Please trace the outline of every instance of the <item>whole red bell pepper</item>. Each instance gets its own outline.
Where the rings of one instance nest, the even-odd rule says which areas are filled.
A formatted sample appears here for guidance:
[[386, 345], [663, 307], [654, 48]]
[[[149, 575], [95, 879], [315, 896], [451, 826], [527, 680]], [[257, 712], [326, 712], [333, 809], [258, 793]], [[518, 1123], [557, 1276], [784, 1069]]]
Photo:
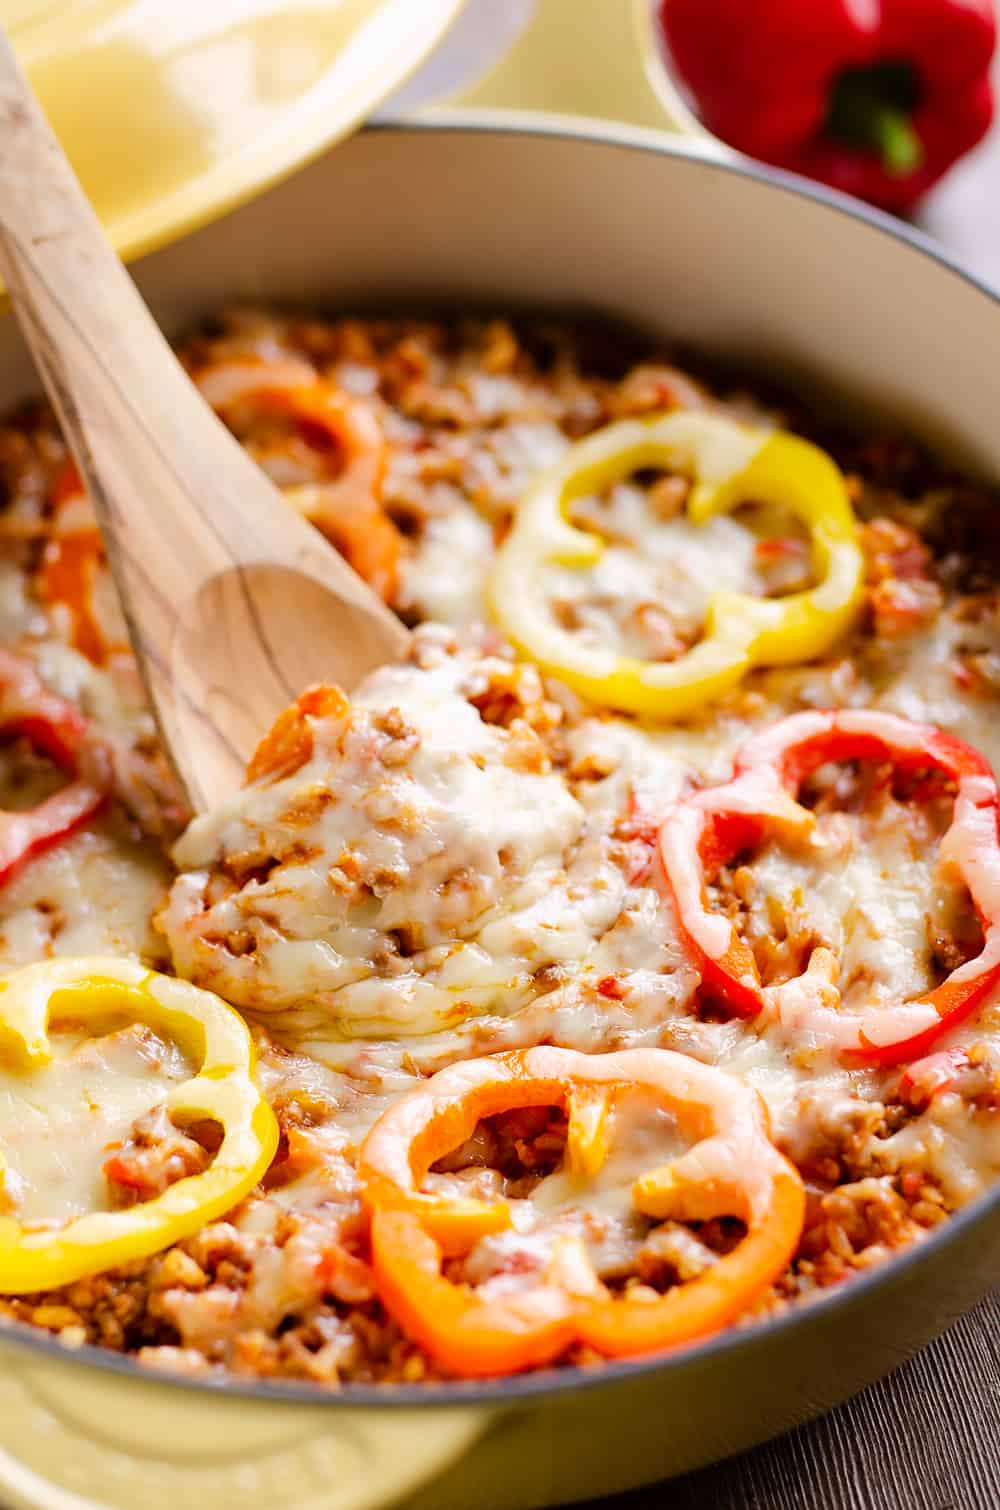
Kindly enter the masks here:
[[986, 131], [994, 114], [989, 68], [997, 33], [994, 0], [661, 0], [660, 17], [670, 56], [696, 102], [706, 126], [725, 141], [752, 156], [821, 181], [899, 214], [907, 211]]

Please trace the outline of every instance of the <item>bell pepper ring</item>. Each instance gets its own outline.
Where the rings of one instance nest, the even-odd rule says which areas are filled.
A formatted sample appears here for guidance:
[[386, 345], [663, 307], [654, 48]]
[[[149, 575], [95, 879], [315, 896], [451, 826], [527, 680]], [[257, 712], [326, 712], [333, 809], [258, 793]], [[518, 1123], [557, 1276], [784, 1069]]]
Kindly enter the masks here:
[[53, 511], [53, 532], [46, 544], [36, 578], [36, 589], [42, 602], [54, 606], [59, 605], [69, 616], [70, 644], [94, 664], [103, 667], [112, 653], [127, 649], [127, 645], [111, 643], [106, 637], [95, 607], [94, 588], [97, 575], [105, 558], [102, 538], [75, 462], [69, 458], [57, 474], [49, 492]]
[[271, 1162], [279, 1140], [275, 1116], [253, 1081], [254, 1053], [249, 1031], [237, 1013], [211, 993], [147, 969], [133, 960], [98, 957], [44, 961], [24, 968], [0, 981], [0, 1042], [30, 1070], [43, 1069], [53, 1056], [47, 1028], [52, 1017], [86, 1022], [123, 1016], [167, 1033], [200, 1066], [193, 1078], [171, 1087], [164, 1098], [169, 1113], [187, 1121], [209, 1120], [220, 1125], [224, 1137], [208, 1169], [176, 1181], [155, 1198], [122, 1210], [91, 1212], [55, 1229], [29, 1229], [10, 1216], [0, 1217], [0, 1293], [25, 1294], [54, 1288], [160, 1252], [231, 1209], [253, 1188]]
[[[606, 427], [573, 446], [537, 479], [520, 503], [511, 532], [497, 554], [488, 592], [496, 619], [521, 652], [597, 704], [658, 719], [680, 719], [733, 689], [753, 667], [804, 662], [825, 653], [853, 623], [862, 599], [863, 565], [856, 524], [843, 476], [827, 454], [797, 436], [745, 427], [722, 415], [676, 411], [650, 420], [628, 420]], [[645, 661], [586, 644], [558, 623], [545, 590], [545, 568], [555, 565], [585, 568], [596, 563], [605, 548], [599, 537], [572, 526], [565, 511], [574, 498], [600, 490], [644, 467], [690, 469], [696, 478], [686, 504], [689, 519], [699, 524], [746, 501], [777, 504], [808, 526], [816, 586], [775, 600], [721, 590], [709, 602], [703, 640], [671, 662]]]
[[237, 362], [210, 366], [196, 375], [196, 382], [209, 403], [224, 417], [235, 403], [249, 404], [261, 412], [293, 422], [308, 445], [339, 460], [338, 474], [319, 482], [284, 487], [285, 498], [331, 541], [360, 575], [388, 602], [397, 590], [402, 544], [401, 534], [382, 506], [381, 494], [386, 465], [386, 445], [377, 418], [363, 402], [318, 377], [307, 364], [290, 361]]
[[896, 1093], [901, 1101], [918, 1107], [927, 1105], [937, 1096], [950, 1090], [963, 1071], [970, 1068], [971, 1061], [967, 1050], [957, 1046], [950, 1049], [932, 1053], [907, 1065], [901, 1074]]
[[[506, 1374], [555, 1361], [574, 1342], [586, 1343], [605, 1356], [624, 1357], [668, 1350], [710, 1335], [744, 1312], [780, 1276], [796, 1249], [804, 1222], [805, 1198], [800, 1176], [770, 1141], [766, 1107], [756, 1092], [717, 1069], [665, 1049], [636, 1049], [595, 1056], [553, 1047], [539, 1047], [451, 1065], [388, 1109], [368, 1134], [358, 1160], [363, 1199], [372, 1216], [372, 1253], [378, 1293], [403, 1330], [450, 1372], [467, 1378]], [[613, 1295], [599, 1280], [579, 1239], [556, 1238], [551, 1263], [539, 1282], [520, 1290], [484, 1296], [442, 1274], [442, 1260], [468, 1252], [482, 1236], [511, 1227], [511, 1210], [504, 1200], [484, 1201], [421, 1190], [430, 1165], [465, 1142], [481, 1119], [521, 1107], [560, 1106], [568, 1116], [566, 1163], [584, 1188], [609, 1152], [615, 1099], [636, 1086], [647, 1089], [693, 1142], [686, 1153], [634, 1181], [631, 1199], [640, 1212], [656, 1219], [701, 1220], [728, 1214], [746, 1222], [747, 1236], [702, 1274], [655, 1299]]]
[[732, 780], [721, 786], [696, 792], [681, 801], [661, 826], [658, 844], [660, 861], [682, 934], [700, 968], [704, 992], [742, 1016], [753, 1017], [765, 1008], [765, 993], [753, 953], [732, 922], [712, 910], [706, 889], [722, 865], [774, 835], [806, 835], [815, 820], [795, 799], [806, 778], [826, 761], [888, 760], [899, 773], [945, 779], [956, 791], [952, 820], [939, 846], [938, 865], [950, 869], [968, 888], [984, 932], [980, 954], [953, 970], [938, 987], [899, 1005], [847, 1012], [827, 1003], [813, 1006], [839, 1051], [883, 1068], [920, 1057], [941, 1037], [981, 1007], [1000, 986], [1000, 795], [990, 765], [977, 750], [935, 727], [874, 710], [829, 710], [794, 714], [749, 740], [737, 755]]
[[70, 783], [28, 811], [0, 811], [0, 886], [27, 860], [71, 836], [99, 814], [108, 801], [108, 792], [89, 780], [78, 779], [78, 759], [87, 735], [87, 722], [72, 704], [45, 688], [30, 662], [0, 649], [0, 736], [23, 737], [39, 752], [47, 756], [71, 778]]

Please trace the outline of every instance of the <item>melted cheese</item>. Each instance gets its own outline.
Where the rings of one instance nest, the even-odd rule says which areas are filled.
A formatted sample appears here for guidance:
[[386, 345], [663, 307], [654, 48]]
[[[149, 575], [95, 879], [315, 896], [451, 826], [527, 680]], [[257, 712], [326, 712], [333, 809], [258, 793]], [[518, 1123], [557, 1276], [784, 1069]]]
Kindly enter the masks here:
[[15, 643], [24, 635], [39, 636], [45, 632], [45, 615], [27, 591], [27, 580], [25, 574], [14, 561], [0, 559], [0, 639], [5, 644]]
[[1000, 1176], [1000, 1119], [995, 1110], [970, 1110], [960, 1096], [945, 1091], [934, 1097], [927, 1110], [889, 1138], [878, 1143], [872, 1151], [879, 1164], [889, 1171], [925, 1172], [937, 1181], [950, 1205], [959, 1206], [979, 1195]]
[[[0, 886], [0, 973], [54, 955], [138, 955], [153, 966], [163, 961], [165, 948], [151, 926], [151, 915], [169, 883], [169, 867], [153, 848], [136, 840], [122, 818], [113, 814], [29, 860]], [[25, 811], [41, 802], [65, 784], [65, 777], [50, 764], [19, 745], [0, 748], [0, 810]]]
[[136, 955], [155, 968], [164, 963], [164, 944], [152, 927], [151, 918], [169, 883], [169, 869], [155, 851], [126, 837], [111, 823], [80, 833], [33, 859], [0, 888], [0, 973], [55, 955]]
[[[346, 984], [332, 985], [346, 955], [329, 956], [325, 902], [313, 938], [294, 936], [303, 912], [316, 919], [315, 892], [267, 900], [267, 885], [232, 904], [239, 924], [261, 912], [291, 933], [273, 958], [282, 959], [280, 979], [268, 956], [273, 937], [265, 939], [263, 972], [252, 954], [200, 979], [253, 1011], [281, 1006], [273, 1027], [282, 1040], [326, 1061], [340, 1075], [371, 1087], [359, 1106], [358, 1137], [391, 1096], [453, 1059], [546, 1041], [592, 1053], [646, 1045], [667, 1045], [733, 1072], [763, 1094], [780, 1144], [802, 1157], [845, 1127], [867, 1128], [872, 1104], [892, 1091], [895, 1075], [844, 1067], [826, 1023], [815, 1021], [811, 982], [788, 987], [777, 1011], [755, 1026], [697, 1021], [689, 1011], [697, 979], [668, 908], [650, 874], [631, 879], [609, 835], [631, 808], [656, 820], [695, 778], [709, 784], [728, 778], [733, 754], [750, 732], [772, 720], [781, 704], [726, 708], [686, 727], [656, 730], [620, 720], [575, 719], [565, 737], [567, 779], [520, 775], [514, 786], [572, 793], [572, 807], [518, 797], [538, 843], [527, 875], [508, 865], [509, 890], [482, 914], [455, 922], [440, 917], [440, 893], [407, 883], [389, 916], [455, 933], [445, 959], [426, 951], [390, 966], [361, 949]], [[806, 925], [837, 954], [847, 1007], [875, 1004], [887, 1036], [899, 1036], [893, 1004], [932, 985], [927, 920], [945, 922], [956, 900], [930, 846], [915, 842], [904, 805], [864, 832], [849, 814], [821, 819], [808, 846], [797, 852], [774, 845], [755, 861], [761, 907], [769, 896], [800, 909]], [[486, 760], [486, 771], [447, 791], [477, 794], [461, 806], [463, 833], [448, 832], [454, 859], [467, 858], [473, 837], [495, 858], [510, 830], [483, 823], [482, 793], [491, 780], [502, 735], [473, 722], [452, 671], [425, 682], [408, 667], [378, 677], [357, 701], [373, 713], [395, 705], [423, 733], [428, 727], [428, 699], [439, 711], [427, 752], [456, 747], [456, 730], [476, 730], [460, 751]], [[225, 851], [243, 848], [257, 795], [249, 793], [225, 816], [194, 827], [178, 853], [182, 862], [211, 868]], [[186, 938], [205, 901], [208, 868], [180, 877], [166, 922], [178, 969], [192, 971]], [[945, 1144], [949, 1191], [979, 1190], [992, 1177], [993, 1143], [979, 1134]], [[795, 708], [807, 674], [816, 703], [834, 703], [843, 692], [837, 666], [756, 678]], [[856, 698], [891, 706], [903, 668]], [[873, 1130], [868, 1143], [875, 1162], [893, 1158]], [[983, 1030], [975, 1022], [948, 1039], [971, 1043]], [[371, 785], [371, 766], [350, 800], [364, 803]], [[321, 850], [324, 862], [344, 833], [336, 826]], [[270, 798], [280, 809], [298, 778]], [[555, 981], [538, 977], [538, 967], [557, 967]], [[565, 815], [566, 827], [551, 828], [555, 814]], [[321, 974], [307, 974], [318, 958]]]
[[762, 583], [752, 564], [755, 540], [750, 532], [727, 516], [718, 516], [697, 527], [684, 518], [661, 522], [647, 506], [647, 494], [636, 488], [621, 485], [612, 491], [607, 517], [600, 515], [600, 523], [612, 539], [591, 569], [548, 567], [544, 573], [544, 588], [555, 605], [559, 619], [582, 643], [604, 651], [611, 647], [618, 653], [653, 659], [671, 659], [699, 637], [710, 598], [720, 589], [759, 594]]
[[[639, 844], [618, 833], [628, 814], [651, 826], [689, 786], [722, 783], [748, 734], [802, 707], [879, 707], [955, 731], [1000, 764], [1000, 730], [995, 701], [963, 692], [952, 663], [961, 647], [996, 651], [996, 629], [973, 623], [953, 604], [930, 626], [891, 642], [857, 634], [838, 661], [754, 674], [735, 697], [682, 727], [659, 729], [587, 713], [564, 689], [548, 689], [567, 709], [557, 770], [534, 769], [519, 757], [517, 737], [483, 722], [474, 706], [475, 656], [387, 670], [359, 692], [349, 735], [318, 736], [315, 757], [292, 777], [250, 790], [191, 828], [176, 852], [182, 870], [162, 919], [176, 968], [267, 1019], [269, 1032], [301, 1053], [263, 1047], [261, 1072], [270, 1096], [314, 1107], [318, 1164], [238, 1219], [267, 1226], [275, 1206], [304, 1210], [353, 1193], [353, 1151], [379, 1114], [422, 1076], [456, 1059], [546, 1042], [591, 1052], [662, 1045], [725, 1069], [763, 1094], [780, 1144], [805, 1161], [856, 1127], [862, 1156], [885, 1169], [926, 1170], [957, 1204], [1000, 1174], [998, 1119], [946, 1092], [889, 1138], [873, 1125], [898, 1076], [844, 1066], [817, 1010], [824, 1000], [819, 978], [776, 986], [773, 1012], [753, 1023], [703, 1021], [690, 1010], [699, 979]], [[400, 603], [408, 615], [480, 632], [494, 541], [531, 476], [563, 452], [571, 428], [556, 380], [534, 384], [458, 361], [451, 390], [474, 415], [439, 432], [383, 398], [373, 362], [340, 360], [338, 379], [374, 405], [390, 447], [385, 495], [410, 503], [421, 529], [405, 546]], [[754, 861], [763, 927], [769, 898], [794, 908], [836, 955], [845, 1009], [872, 1001], [893, 1036], [892, 1003], [932, 983], [926, 925], [954, 903], [932, 851], [911, 845], [905, 814], [863, 836], [851, 819], [821, 820], [807, 849], [770, 848]], [[579, 636], [623, 650], [670, 655], [670, 636], [696, 637], [709, 596], [720, 588], [761, 593], [754, 534], [730, 517], [699, 527], [660, 513], [648, 490], [630, 482], [575, 505], [579, 525], [599, 530], [608, 545], [593, 571], [550, 570], [551, 586]], [[102, 825], [30, 863], [0, 890], [0, 970], [54, 953], [135, 953], [161, 964], [149, 917], [167, 880], [166, 865], [117, 827]], [[98, 1170], [103, 1144], [159, 1094], [134, 1047], [76, 1045], [66, 1038], [52, 1082], [72, 1109], [81, 1162], [60, 1198], [65, 1213], [102, 1198]], [[627, 1194], [636, 1161], [655, 1151], [626, 1136], [586, 1199], [565, 1174], [551, 1175], [521, 1208], [513, 1241], [537, 1246], [542, 1267], [552, 1260], [552, 1230], [570, 1229], [608, 1272], [634, 1242]], [[16, 563], [0, 562], [0, 635], [11, 644], [27, 635], [44, 678], [111, 731], [149, 733], [149, 717], [127, 669], [96, 670], [49, 632]], [[1000, 1066], [1000, 1014], [995, 1003], [947, 1037], [946, 1044], [987, 1046]], [[420, 744], [383, 766], [376, 720], [398, 707]], [[235, 342], [231, 358], [288, 356], [279, 328], [267, 320]], [[44, 793], [20, 780], [0, 791], [0, 806]], [[30, 1189], [61, 1188], [58, 1163], [29, 1176]], [[588, 424], [606, 412], [590, 391], [577, 396]], [[81, 1100], [85, 1080], [108, 1111], [108, 1124]], [[424, 473], [425, 445], [456, 465]], [[662, 1118], [653, 1128], [665, 1151], [676, 1132]], [[218, 1315], [203, 1331], [207, 1346], [218, 1337]], [[984, 876], [992, 912], [1000, 884]], [[280, 1295], [261, 1325], [280, 1320]]]
[[[461, 690], [469, 668], [446, 656], [427, 668], [386, 668], [358, 691], [349, 729], [318, 741], [312, 759], [290, 778], [245, 790], [217, 812], [192, 824], [175, 851], [183, 872], [173, 889], [162, 921], [177, 969], [249, 1010], [285, 1013], [279, 1029], [286, 1037], [332, 1024], [342, 1033], [418, 1034], [501, 1003], [509, 1009], [533, 994], [536, 974], [550, 965], [584, 958], [622, 912], [623, 875], [586, 839], [584, 810], [526, 737], [486, 723]], [[241, 854], [273, 869], [212, 901], [212, 867]], [[392, 712], [406, 720], [401, 752], [382, 761], [375, 715]], [[236, 936], [253, 941], [244, 952], [233, 943]]]
[[61, 641], [52, 637], [31, 643], [32, 658], [42, 679], [48, 687], [74, 703], [108, 735], [152, 737], [154, 722], [146, 704], [139, 674], [132, 659], [119, 657], [103, 668], [95, 666], [81, 654]]
[[441, 517], [429, 519], [419, 550], [404, 563], [399, 605], [406, 612], [457, 626], [473, 624], [481, 620], [493, 550], [493, 531], [487, 520], [473, 510], [453, 509]]
[[192, 1071], [177, 1046], [165, 1042], [147, 1028], [132, 1027], [97, 1038], [70, 1030], [52, 1033], [53, 1062], [40, 1069], [25, 1071], [0, 1061], [0, 1151], [5, 1162], [2, 1197], [7, 1208], [28, 1225], [58, 1225], [89, 1211], [109, 1209], [108, 1190], [101, 1169], [115, 1144], [126, 1137], [135, 1119], [162, 1103], [169, 1085], [189, 1079]]
[[[464, 1278], [482, 1286], [487, 1295], [538, 1282], [539, 1275], [549, 1271], [567, 1241], [579, 1243], [595, 1273], [601, 1277], [616, 1277], [628, 1273], [651, 1223], [635, 1209], [631, 1188], [638, 1177], [679, 1157], [687, 1146], [673, 1118], [661, 1109], [649, 1093], [638, 1089], [618, 1100], [614, 1110], [612, 1142], [608, 1157], [596, 1174], [577, 1176], [563, 1164], [541, 1179], [528, 1197], [509, 1200], [512, 1229], [480, 1240], [463, 1265]], [[453, 1181], [460, 1191], [464, 1182]]]
[[401, 449], [391, 459], [387, 487], [390, 496], [399, 489], [409, 491], [417, 481], [429, 515], [418, 542], [402, 563], [399, 605], [406, 614], [459, 627], [481, 622], [485, 616], [486, 589], [494, 550], [493, 522], [501, 502], [513, 506], [536, 472], [558, 458], [568, 443], [556, 423], [517, 421], [479, 434], [475, 446], [462, 454], [465, 490], [474, 500], [489, 500], [490, 511], [468, 502], [461, 488], [449, 483], [419, 484], [420, 456]]
[[[828, 663], [755, 673], [736, 696], [683, 726], [663, 729], [588, 714], [570, 698], [564, 734], [565, 786], [576, 805], [569, 844], [553, 834], [533, 864], [544, 885], [532, 896], [522, 877], [483, 918], [458, 920], [447, 960], [384, 964], [358, 948], [359, 976], [329, 995], [328, 914], [309, 887], [273, 914], [282, 937], [282, 992], [319, 962], [316, 1000], [270, 1019], [279, 1032], [329, 1065], [322, 1073], [349, 1143], [415, 1078], [460, 1058], [544, 1041], [594, 1052], [659, 1043], [724, 1068], [761, 1091], [781, 1146], [805, 1160], [857, 1128], [860, 1150], [882, 1167], [926, 1167], [956, 1202], [984, 1187], [997, 1174], [995, 1115], [948, 1108], [945, 1094], [890, 1139], [875, 1129], [880, 1101], [893, 1093], [899, 1074], [845, 1067], [815, 1016], [822, 982], [783, 986], [779, 1009], [756, 1023], [702, 1021], [690, 1011], [698, 978], [638, 843], [624, 859], [610, 838], [626, 814], [653, 824], [688, 787], [727, 781], [734, 753], [752, 732], [803, 707], [876, 707], [942, 726], [979, 747], [1000, 769], [1000, 730], [995, 701], [966, 693], [954, 675], [954, 656], [964, 646], [997, 651], [997, 633], [951, 604], [931, 624], [890, 642], [861, 633]], [[905, 808], [863, 836], [849, 817], [822, 820], [806, 850], [770, 848], [755, 861], [762, 917], [769, 897], [794, 908], [836, 956], [845, 1010], [871, 1003], [891, 1037], [893, 1004], [933, 984], [927, 925], [946, 924], [952, 907], [967, 905], [930, 846], [911, 843]], [[480, 427], [446, 436], [461, 477], [422, 482], [421, 426], [385, 404], [386, 433], [393, 441], [388, 490], [411, 491], [426, 508], [426, 522], [403, 562], [402, 600], [409, 615], [467, 628], [488, 620], [485, 590], [497, 529], [535, 471], [560, 455], [566, 444], [544, 388], [462, 369], [455, 386], [474, 403]], [[695, 530], [682, 518], [661, 516], [645, 488], [628, 482], [575, 506], [579, 525], [602, 532], [608, 547], [592, 572], [550, 570], [551, 583], [580, 636], [649, 654], [652, 635], [696, 635], [709, 594], [720, 587], [762, 592], [752, 533], [730, 517]], [[224, 846], [208, 844], [181, 859], [200, 873], [177, 883], [170, 935], [180, 969], [189, 969], [183, 935], [204, 900], [205, 880]], [[271, 963], [228, 970], [216, 980], [243, 1001], [268, 1008]], [[1000, 1064], [1000, 1012], [994, 1005], [949, 1035], [947, 1044], [993, 1044]], [[399, 895], [400, 908], [423, 925], [430, 903], [412, 887]], [[449, 1017], [441, 995], [446, 979], [463, 1005]], [[394, 694], [409, 718], [415, 692], [400, 681]], [[456, 860], [468, 854], [468, 836], [452, 834]], [[298, 936], [305, 916], [316, 919], [313, 937]], [[761, 423], [760, 410], [747, 400], [745, 417]], [[528, 975], [541, 959], [552, 962], [542, 974]], [[484, 814], [464, 814], [477, 827]]]
[[995, 713], [995, 703], [991, 698], [964, 694], [955, 675], [955, 655], [961, 647], [978, 644], [984, 639], [956, 607], [946, 607], [925, 632], [907, 637], [899, 646], [883, 653], [875, 667], [873, 677], [879, 706], [917, 721], [933, 722], [981, 749], [996, 770], [1000, 770], [1000, 728]]
[[779, 902], [801, 931], [809, 933], [833, 951], [840, 963], [839, 986], [845, 1006], [874, 999], [880, 1002], [917, 995], [934, 984], [929, 955], [928, 920], [945, 911], [946, 903], [939, 886], [934, 846], [917, 850], [906, 808], [892, 804], [887, 820], [867, 825], [855, 816], [837, 812], [821, 817], [803, 845], [794, 851], [781, 844], [771, 845], [752, 863], [755, 923], [760, 934], [771, 933], [774, 904]]

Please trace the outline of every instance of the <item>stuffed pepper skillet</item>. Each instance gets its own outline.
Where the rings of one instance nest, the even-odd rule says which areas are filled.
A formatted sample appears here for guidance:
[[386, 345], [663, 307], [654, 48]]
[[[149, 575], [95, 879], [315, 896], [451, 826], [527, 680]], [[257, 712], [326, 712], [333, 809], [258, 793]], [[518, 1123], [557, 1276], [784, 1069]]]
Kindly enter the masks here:
[[[890, 431], [849, 440], [824, 411], [678, 367], [660, 332], [747, 348], [726, 257], [758, 277], [792, 236], [856, 237], [877, 278], [881, 258], [984, 325], [997, 316], [991, 299], [873, 221], [687, 153], [593, 137], [468, 128], [371, 134], [232, 220], [148, 264], [146, 285], [171, 323], [200, 326], [183, 350], [203, 394], [298, 505], [418, 629], [412, 659], [353, 690], [310, 688], [265, 739], [237, 799], [187, 828], [145, 715], [84, 498], [45, 412], [23, 407], [4, 430], [4, 849], [5, 1201], [0, 1270], [8, 1332], [10, 1420], [33, 1408], [79, 1441], [64, 1485], [121, 1504], [144, 1456], [172, 1458], [160, 1434], [102, 1448], [79, 1388], [81, 1360], [133, 1355], [101, 1375], [102, 1421], [118, 1388], [189, 1418], [199, 1399], [162, 1376], [296, 1399], [229, 1416], [228, 1457], [186, 1422], [175, 1484], [237, 1483], [232, 1459], [280, 1463], [320, 1503], [373, 1503], [425, 1477], [483, 1427], [482, 1402], [542, 1391], [552, 1417], [535, 1428], [556, 1452], [570, 1386], [598, 1432], [585, 1477], [549, 1478], [537, 1460], [510, 1471], [485, 1500], [498, 1504], [635, 1481], [736, 1447], [842, 1395], [929, 1335], [986, 1283], [995, 1239], [998, 845], [991, 740], [996, 598], [989, 557], [991, 497]], [[578, 248], [589, 214], [564, 155], [583, 154], [632, 195], [645, 179], [707, 237], [720, 184], [749, 234], [713, 268], [711, 308], [670, 236], [635, 248], [632, 275], [601, 288]], [[313, 241], [273, 247], [261, 292], [359, 305], [455, 293], [492, 297], [493, 315], [472, 319], [219, 310], [249, 288], [253, 229], [379, 182], [375, 227], [338, 241], [334, 274], [314, 215]], [[893, 311], [868, 308], [864, 352], [838, 330], [835, 262], [813, 327], [795, 327], [796, 287], [758, 286], [786, 356], [813, 355], [842, 386], [869, 375]], [[394, 268], [388, 231], [428, 198], [432, 163], [442, 156], [473, 253], [515, 219], [506, 274], [469, 279], [476, 255], [441, 266], [429, 231]], [[897, 389], [913, 401], [922, 342], [937, 340], [933, 412], [985, 461], [989, 434], [933, 311]], [[598, 302], [649, 333], [638, 339], [545, 315], [496, 315], [503, 302]], [[567, 264], [542, 276], [531, 245], [547, 174], [562, 187]], [[632, 1446], [642, 1400], [672, 1403], [679, 1429], [644, 1455], [606, 1453], [609, 1424]], [[353, 1433], [385, 1430], [410, 1445], [405, 1466], [354, 1462]], [[50, 1468], [20, 1441], [7, 1492], [41, 1503]], [[767, 1355], [782, 1377], [766, 1401], [734, 1394]], [[470, 210], [489, 153], [496, 173], [477, 220]], [[288, 1452], [323, 1417], [321, 1447]], [[316, 1409], [322, 1388], [338, 1390], [338, 1414]], [[775, 213], [751, 235], [759, 195]], [[522, 1375], [504, 1388], [456, 1382]]]
[[7, 568], [12, 617], [2, 669], [7, 799], [0, 1008], [12, 1045], [4, 1122], [6, 1222], [0, 1254], [5, 1316], [196, 1376], [220, 1370], [329, 1384], [508, 1374], [546, 1364], [658, 1353], [777, 1309], [890, 1257], [988, 1186], [1000, 1162], [992, 1004], [999, 976], [997, 792], [989, 759], [995, 589], [981, 570], [989, 497], [965, 490], [970, 546], [935, 562], [931, 546], [956, 488], [909, 449], [876, 437], [843, 464], [743, 394], [720, 397], [663, 359], [558, 324], [281, 317], [253, 312], [221, 317], [183, 350], [196, 383], [260, 461], [395, 607], [419, 622], [408, 662], [384, 667], [353, 690], [311, 686], [262, 739], [240, 794], [190, 823], [152, 739], [92, 514], [48, 413], [31, 409], [8, 427]]

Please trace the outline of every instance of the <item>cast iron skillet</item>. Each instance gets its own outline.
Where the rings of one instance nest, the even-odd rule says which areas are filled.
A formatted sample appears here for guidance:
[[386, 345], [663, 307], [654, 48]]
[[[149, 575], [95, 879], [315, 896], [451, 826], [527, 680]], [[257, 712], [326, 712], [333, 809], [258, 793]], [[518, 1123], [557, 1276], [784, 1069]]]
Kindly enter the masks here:
[[[290, 300], [350, 309], [413, 305], [590, 309], [754, 365], [763, 378], [792, 371], [831, 395], [900, 415], [981, 472], [1000, 479], [1000, 436], [991, 389], [991, 359], [1000, 349], [1000, 299], [909, 230], [836, 195], [741, 162], [712, 146], [588, 122], [454, 113], [365, 132], [254, 202], [137, 266], [138, 282], [165, 325], [174, 333], [238, 298]], [[71, 1352], [40, 1334], [0, 1335], [0, 1496], [5, 1504], [51, 1510], [168, 1510], [212, 1504], [214, 1510], [364, 1510], [415, 1493], [424, 1510], [524, 1507], [607, 1493], [688, 1469], [753, 1444], [835, 1404], [920, 1348], [987, 1291], [1000, 1263], [1000, 1186], [904, 1255], [822, 1299], [667, 1358], [582, 1371], [549, 1372], [492, 1384], [349, 1388], [332, 1397], [301, 1386], [168, 1379], [93, 1348]], [[11, 321], [0, 328], [0, 406], [36, 386]]]

